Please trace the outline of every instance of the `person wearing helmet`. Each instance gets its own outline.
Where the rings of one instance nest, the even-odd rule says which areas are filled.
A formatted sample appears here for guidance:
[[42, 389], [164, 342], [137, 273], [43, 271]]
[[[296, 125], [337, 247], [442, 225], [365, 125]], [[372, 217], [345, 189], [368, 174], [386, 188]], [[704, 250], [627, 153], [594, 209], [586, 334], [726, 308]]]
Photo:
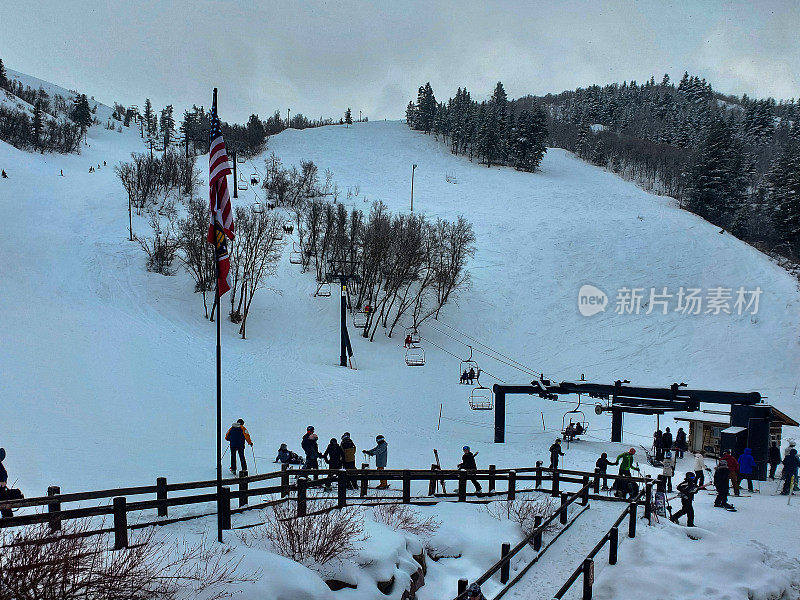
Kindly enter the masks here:
[[473, 583], [468, 586], [465, 597], [468, 600], [486, 600], [485, 596], [483, 595], [479, 584]]
[[[308, 426], [306, 434], [303, 436], [301, 445], [306, 455], [306, 460], [303, 466], [304, 469], [319, 469], [318, 459], [323, 457], [318, 448], [318, 437], [313, 426]], [[314, 474], [314, 480], [318, 479], [318, 475]]]
[[557, 469], [558, 467], [559, 456], [565, 456], [561, 449], [561, 439], [557, 438], [554, 443], [549, 449], [550, 455], [550, 469]]
[[[365, 455], [375, 456], [376, 462], [376, 468], [379, 470], [384, 470], [387, 464], [388, 450], [388, 445], [383, 435], [378, 435], [376, 438], [376, 446], [372, 449], [363, 451]], [[386, 479], [382, 479], [376, 489], [388, 489], [389, 485]]]
[[677, 488], [681, 502], [681, 509], [669, 518], [672, 522], [677, 523], [679, 518], [685, 514], [687, 517], [687, 526], [694, 527], [694, 517], [693, 502], [694, 496], [699, 490], [695, 480], [695, 473], [691, 471], [686, 473], [685, 478], [682, 482], [677, 485]]
[[631, 470], [635, 470], [639, 471], [639, 469], [633, 466], [633, 461], [635, 453], [635, 449], [631, 447], [628, 451], [621, 454], [616, 458], [614, 464], [620, 466], [619, 475], [622, 476], [632, 477]]
[[[474, 473], [477, 469], [475, 458], [476, 453], [474, 454], [470, 451], [470, 447], [466, 445], [462, 447], [463, 452], [462, 461], [457, 468], [460, 470], [470, 471]], [[479, 482], [474, 477], [469, 479], [473, 484], [478, 495], [482, 495], [482, 488]]]

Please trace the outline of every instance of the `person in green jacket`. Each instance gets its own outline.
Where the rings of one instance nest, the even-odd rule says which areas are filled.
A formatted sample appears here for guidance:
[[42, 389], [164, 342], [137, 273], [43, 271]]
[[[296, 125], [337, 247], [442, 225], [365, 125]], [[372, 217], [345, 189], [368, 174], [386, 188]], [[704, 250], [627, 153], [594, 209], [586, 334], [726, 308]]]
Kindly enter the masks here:
[[631, 477], [631, 469], [639, 471], [639, 469], [633, 466], [633, 461], [635, 453], [635, 449], [631, 447], [628, 451], [618, 455], [614, 463], [615, 465], [620, 464], [619, 475]]

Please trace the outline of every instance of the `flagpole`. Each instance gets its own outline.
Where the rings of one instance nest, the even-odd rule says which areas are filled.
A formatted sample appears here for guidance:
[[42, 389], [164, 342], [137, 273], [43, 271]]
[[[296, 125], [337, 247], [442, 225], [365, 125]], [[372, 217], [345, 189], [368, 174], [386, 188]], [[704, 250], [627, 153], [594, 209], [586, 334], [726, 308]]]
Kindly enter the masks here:
[[[215, 213], [214, 217], [215, 249], [216, 279], [215, 299], [216, 305], [216, 419], [216, 459], [217, 497], [221, 497], [222, 479], [222, 440], [221, 431], [222, 427], [221, 419], [221, 306], [219, 288], [220, 269], [218, 256], [219, 238], [218, 222]], [[219, 542], [223, 542], [222, 531], [222, 514], [218, 503], [217, 525]], [[217, 105], [217, 88], [213, 89], [213, 106]]]

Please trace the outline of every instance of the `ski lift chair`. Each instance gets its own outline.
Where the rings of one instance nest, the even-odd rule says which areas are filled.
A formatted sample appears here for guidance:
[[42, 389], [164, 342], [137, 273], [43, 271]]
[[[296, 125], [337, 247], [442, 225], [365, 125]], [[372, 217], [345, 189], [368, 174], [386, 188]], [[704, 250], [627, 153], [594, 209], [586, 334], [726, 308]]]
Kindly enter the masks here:
[[423, 348], [419, 346], [412, 346], [414, 347], [407, 348], [405, 354], [405, 361], [407, 366], [425, 366], [425, 356]]
[[236, 162], [240, 164], [244, 164], [246, 162], [246, 158], [242, 155], [237, 153], [236, 160]]
[[420, 344], [421, 340], [420, 335], [418, 331], [415, 327], [409, 327], [405, 329], [405, 340], [409, 340], [411, 346], [416, 346]]
[[318, 284], [318, 287], [314, 295], [316, 297], [331, 297], [331, 284], [323, 281]]
[[[572, 441], [577, 437], [586, 433], [588, 425], [585, 415], [582, 411], [576, 408], [565, 413], [562, 418], [562, 432], [561, 430], [562, 437], [567, 437], [567, 430], [570, 424], [576, 425], [580, 424], [582, 431], [579, 433], [572, 433], [570, 437]], [[573, 417], [569, 415], [574, 415], [575, 420], [573, 423]], [[566, 422], [569, 417], [569, 423]]]
[[254, 173], [251, 174], [250, 179], [250, 184], [254, 186], [259, 184], [260, 182], [260, 178], [258, 174], [254, 172]]
[[263, 214], [265, 211], [264, 205], [259, 201], [258, 201], [253, 205], [252, 209], [255, 214]]
[[293, 242], [293, 247], [290, 253], [290, 257], [289, 259], [291, 264], [302, 264], [302, 254], [300, 249], [297, 244], [297, 242]]
[[248, 189], [248, 185], [246, 181], [244, 179], [240, 179], [237, 184], [237, 187], [239, 191], [245, 191]]
[[358, 310], [353, 315], [353, 327], [363, 329], [367, 323], [367, 314], [363, 311]]
[[473, 410], [493, 410], [493, 398], [491, 390], [479, 384], [479, 385], [474, 388], [470, 394], [469, 401], [470, 408]]
[[[470, 354], [468, 358], [460, 363], [459, 376], [459, 384], [471, 384], [473, 380], [479, 377], [480, 370], [477, 362], [472, 358], [473, 354], [472, 346], [469, 346]], [[464, 373], [469, 374], [470, 370], [474, 371], [475, 377], [472, 379], [464, 378]]]

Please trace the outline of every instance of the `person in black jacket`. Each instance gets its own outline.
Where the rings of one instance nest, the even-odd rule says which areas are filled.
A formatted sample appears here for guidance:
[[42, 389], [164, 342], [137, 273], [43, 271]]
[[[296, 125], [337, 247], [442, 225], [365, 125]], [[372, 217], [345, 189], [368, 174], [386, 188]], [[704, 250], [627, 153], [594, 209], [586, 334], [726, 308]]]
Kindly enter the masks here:
[[666, 427], [665, 431], [662, 437], [662, 450], [666, 452], [672, 449], [673, 445], [673, 437], [669, 427]]
[[661, 461], [663, 458], [663, 449], [662, 445], [663, 441], [663, 433], [659, 428], [654, 432], [653, 441], [653, 447], [655, 451], [656, 455], [656, 460]]
[[565, 456], [561, 449], [561, 438], [556, 438], [554, 445], [553, 443], [549, 449], [550, 455], [550, 469], [558, 469], [559, 456]]
[[789, 495], [792, 489], [792, 482], [797, 486], [798, 474], [798, 469], [800, 466], [800, 461], [796, 448], [792, 448], [789, 453], [789, 454], [783, 461], [783, 471], [782, 476], [784, 480], [782, 495]]
[[684, 459], [684, 453], [688, 446], [686, 433], [681, 426], [676, 434], [675, 440], [676, 454], [676, 459]]
[[[459, 470], [471, 471], [473, 472], [477, 470], [477, 467], [474, 454], [470, 452], [470, 447], [465, 445], [462, 449], [463, 451], [462, 461], [458, 466]], [[482, 488], [479, 482], [474, 478], [470, 478], [470, 480], [473, 484], [477, 493], [480, 495], [482, 491]]]
[[[356, 446], [352, 440], [349, 432], [345, 432], [342, 436], [341, 441], [341, 446], [343, 453], [343, 467], [348, 470], [356, 470]], [[359, 488], [358, 487], [356, 480], [348, 476], [347, 487], [354, 490]]]
[[[323, 454], [323, 458], [328, 465], [329, 470], [332, 472], [331, 477], [335, 476], [335, 472], [339, 471], [342, 468], [344, 455], [342, 449], [335, 438], [331, 438], [328, 446]], [[330, 491], [331, 485], [329, 484], [325, 486], [326, 491]]]
[[775, 473], [777, 468], [781, 463], [781, 454], [776, 442], [772, 442], [771, 446], [769, 449], [768, 462], [770, 466], [769, 478], [773, 480], [775, 479]]
[[247, 430], [244, 426], [244, 419], [238, 419], [231, 427], [225, 435], [225, 440], [230, 442], [231, 465], [230, 470], [232, 474], [237, 475], [237, 466], [236, 457], [238, 453], [241, 464], [241, 469], [247, 471], [247, 465], [244, 451], [246, 442], [252, 447], [253, 443]]
[[[308, 426], [306, 434], [302, 438], [301, 446], [306, 455], [306, 460], [302, 467], [305, 469], [319, 469], [318, 459], [322, 457], [318, 448], [318, 438], [314, 431], [314, 426]], [[314, 474], [314, 480], [318, 479], [318, 475]]]
[[[608, 459], [607, 453], [603, 452], [596, 462], [596, 466], [599, 470], [602, 475], [606, 475], [608, 466], [612, 464]], [[602, 490], [608, 490], [607, 481], [607, 477], [604, 476], [603, 479]]]
[[714, 507], [724, 508], [730, 510], [734, 508], [728, 501], [730, 476], [730, 472], [727, 461], [720, 459], [714, 473], [714, 485], [717, 491], [717, 496], [714, 503]]
[[671, 521], [677, 523], [679, 518], [685, 514], [687, 517], [687, 525], [694, 528], [694, 516], [693, 503], [694, 495], [698, 492], [698, 488], [695, 482], [695, 476], [694, 472], [687, 472], [683, 481], [677, 485], [677, 488], [681, 502], [681, 510], [670, 517]]

